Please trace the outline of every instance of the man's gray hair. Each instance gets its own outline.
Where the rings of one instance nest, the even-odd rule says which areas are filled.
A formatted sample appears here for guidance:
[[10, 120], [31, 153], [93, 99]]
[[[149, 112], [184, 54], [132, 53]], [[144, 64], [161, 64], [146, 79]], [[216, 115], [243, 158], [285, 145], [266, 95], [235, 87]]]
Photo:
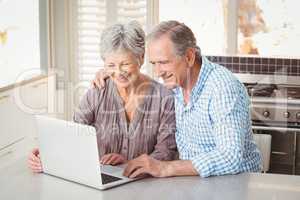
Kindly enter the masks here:
[[107, 54], [121, 50], [128, 51], [134, 54], [136, 58], [137, 58], [140, 62], [143, 57], [145, 53], [145, 33], [142, 28], [140, 24], [136, 21], [132, 21], [126, 24], [121, 24], [121, 23], [113, 25], [104, 29], [101, 36], [100, 47], [100, 51], [102, 59], [104, 60]]
[[148, 36], [147, 38], [149, 41], [157, 39], [165, 35], [168, 35], [174, 46], [175, 54], [181, 56], [185, 55], [186, 52], [188, 48], [195, 48], [196, 52], [196, 59], [200, 64], [201, 60], [201, 52], [200, 47], [197, 46], [197, 42], [195, 37], [194, 34], [190, 28], [183, 23], [176, 21], [170, 20], [172, 21], [166, 21], [162, 22], [155, 27], [154, 28]]

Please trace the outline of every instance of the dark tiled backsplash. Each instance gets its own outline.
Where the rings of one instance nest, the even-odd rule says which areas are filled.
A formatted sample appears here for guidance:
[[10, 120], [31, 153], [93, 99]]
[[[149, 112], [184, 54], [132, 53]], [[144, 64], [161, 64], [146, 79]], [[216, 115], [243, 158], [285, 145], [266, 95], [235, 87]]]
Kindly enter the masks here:
[[211, 61], [217, 63], [224, 66], [230, 70], [234, 73], [241, 73], [260, 74], [279, 75], [300, 76], [300, 59], [273, 58], [248, 57], [241, 57], [219, 56], [205, 56]]

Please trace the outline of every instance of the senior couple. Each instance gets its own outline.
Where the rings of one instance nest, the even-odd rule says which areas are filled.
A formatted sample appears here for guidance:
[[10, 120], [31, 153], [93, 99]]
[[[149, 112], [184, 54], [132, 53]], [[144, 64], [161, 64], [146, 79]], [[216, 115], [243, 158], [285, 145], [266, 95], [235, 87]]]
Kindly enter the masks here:
[[[196, 43], [196, 39], [191, 29], [184, 24], [176, 21], [167, 21], [158, 24], [147, 37], [147, 48], [150, 62], [153, 66], [157, 76], [163, 79], [164, 85], [157, 82], [141, 72], [140, 68], [144, 62], [145, 48], [145, 34], [138, 22], [131, 22], [127, 24], [116, 24], [104, 30], [102, 34], [100, 48], [102, 58], [105, 64], [104, 70], [98, 72], [94, 81], [95, 87], [87, 91], [74, 115], [75, 122], [91, 125], [96, 128], [100, 163], [110, 165], [127, 164], [123, 174], [131, 178], [148, 174], [155, 177], [194, 175], [205, 177], [246, 172], [256, 172], [261, 170], [261, 156], [253, 139], [249, 110], [249, 99], [245, 89], [232, 73], [222, 66], [211, 62], [201, 55], [200, 49]], [[28, 158], [29, 166], [33, 172], [42, 172], [42, 164], [39, 157], [39, 149], [33, 149]], [[179, 154], [179, 160], [177, 156], [177, 149]]]

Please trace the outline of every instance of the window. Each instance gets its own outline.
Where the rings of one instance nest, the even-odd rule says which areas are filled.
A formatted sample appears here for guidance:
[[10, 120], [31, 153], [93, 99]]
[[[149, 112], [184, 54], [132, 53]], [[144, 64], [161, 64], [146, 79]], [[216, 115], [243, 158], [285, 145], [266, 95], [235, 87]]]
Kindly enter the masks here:
[[75, 63], [77, 71], [75, 74], [77, 75], [77, 82], [89, 84], [94, 77], [96, 72], [103, 67], [103, 63], [100, 57], [99, 47], [100, 43], [100, 38], [102, 31], [106, 26], [119, 22], [126, 22], [132, 20], [136, 20], [143, 26], [144, 30], [147, 30], [148, 23], [147, 22], [147, 6], [150, 1], [144, 0], [77, 0], [76, 11], [76, 21], [74, 25], [75, 41]]
[[[226, 34], [225, 19], [224, 15], [226, 7], [223, 5], [224, 1], [220, 0], [196, 0], [179, 0], [175, 1], [171, 0], [163, 0], [159, 2], [159, 21], [176, 20], [184, 23], [191, 28], [195, 35], [199, 46], [201, 49], [203, 54], [208, 55], [225, 55], [226, 46]], [[170, 10], [170, 5], [173, 7]]]
[[42, 73], [47, 71], [47, 0], [33, 0], [21, 1], [17, 0], [3, 1], [0, 0], [0, 11], [1, 15], [0, 20], [0, 88], [19, 82], [25, 79], [29, 79]]
[[[299, 20], [300, 16], [298, 1], [290, 0], [212, 0], [208, 1], [204, 0], [161, 0], [159, 3], [159, 21], [172, 20], [176, 20], [183, 22], [191, 28], [195, 34], [199, 45], [204, 55], [257, 55], [265, 57], [294, 57], [299, 58], [300, 55], [297, 41], [300, 39], [300, 25]], [[172, 4], [172, 8], [170, 10], [170, 4]]]
[[238, 39], [239, 54], [258, 54], [264, 56], [269, 56], [300, 57], [299, 49], [299, 45], [296, 41], [300, 41], [300, 24], [299, 22], [300, 14], [297, 1], [291, 0], [278, 1], [266, 0], [239, 0], [239, 16]]

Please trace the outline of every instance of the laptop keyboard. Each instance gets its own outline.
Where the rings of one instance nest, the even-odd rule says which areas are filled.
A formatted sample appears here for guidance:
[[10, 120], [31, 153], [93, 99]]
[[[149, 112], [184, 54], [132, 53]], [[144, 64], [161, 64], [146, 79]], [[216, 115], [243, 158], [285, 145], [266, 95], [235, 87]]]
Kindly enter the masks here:
[[122, 179], [117, 177], [106, 174], [101, 173], [102, 183], [102, 184], [106, 184], [117, 181], [122, 180]]

